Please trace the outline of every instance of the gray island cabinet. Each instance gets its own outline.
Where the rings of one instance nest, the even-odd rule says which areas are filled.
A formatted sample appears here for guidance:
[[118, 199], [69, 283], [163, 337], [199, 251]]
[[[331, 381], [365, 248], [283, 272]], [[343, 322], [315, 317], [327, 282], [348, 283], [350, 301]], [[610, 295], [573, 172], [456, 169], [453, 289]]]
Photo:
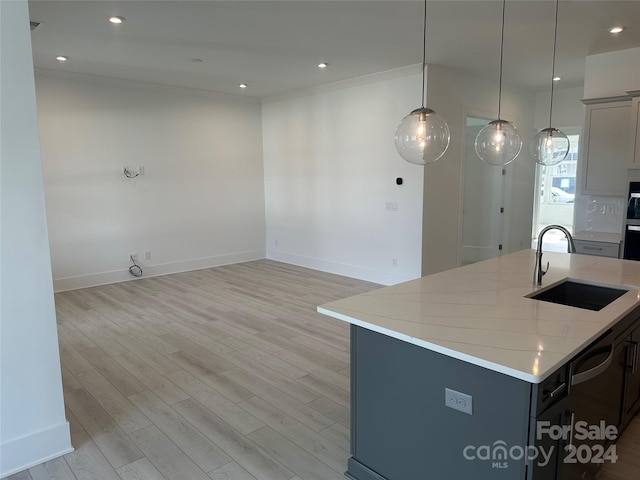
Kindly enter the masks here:
[[[552, 266], [542, 287], [532, 287], [533, 252], [523, 251], [319, 306], [317, 311], [351, 323], [351, 456], [346, 467], [346, 477], [358, 480], [439, 480], [443, 479], [496, 480], [539, 480], [591, 478], [603, 462], [615, 460], [614, 440], [640, 406], [640, 370], [638, 360], [640, 332], [640, 262], [577, 255], [544, 253]], [[593, 311], [527, 298], [535, 290], [544, 290], [568, 278], [599, 284], [620, 285], [627, 292], [601, 310]]]
[[[352, 395], [351, 442], [352, 457], [349, 461], [348, 476], [360, 480], [403, 479], [506, 479], [521, 480], [527, 478], [526, 459], [541, 451], [534, 461], [539, 471], [535, 478], [555, 479], [559, 443], [545, 435], [541, 441], [536, 440], [529, 428], [539, 420], [561, 425], [566, 423], [566, 389], [556, 397], [538, 395], [541, 389], [551, 392], [567, 381], [567, 367], [560, 368], [545, 384], [533, 384], [419, 347], [358, 326], [352, 326]], [[472, 415], [445, 406], [445, 388], [472, 396]], [[554, 472], [540, 477], [540, 472]], [[538, 444], [538, 449], [526, 448]]]

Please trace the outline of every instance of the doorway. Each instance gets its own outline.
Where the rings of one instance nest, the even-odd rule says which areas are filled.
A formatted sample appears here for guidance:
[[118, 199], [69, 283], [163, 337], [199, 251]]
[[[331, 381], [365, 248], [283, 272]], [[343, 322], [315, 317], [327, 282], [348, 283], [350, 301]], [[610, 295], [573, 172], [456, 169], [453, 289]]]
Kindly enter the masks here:
[[476, 154], [474, 144], [477, 134], [490, 120], [469, 115], [466, 119], [464, 136], [465, 142], [463, 170], [464, 183], [463, 188], [463, 200], [461, 237], [459, 251], [459, 265], [469, 264], [499, 256], [502, 252], [505, 182], [506, 177], [504, 168], [490, 166], [483, 162]]
[[[537, 165], [537, 193], [534, 206], [532, 241], [532, 248], [536, 248], [538, 233], [545, 227], [552, 224], [561, 225], [574, 234], [574, 211], [576, 188], [576, 175], [579, 155], [580, 131], [578, 127], [561, 129], [568, 137], [570, 145], [569, 153], [564, 161], [554, 166], [545, 166]], [[561, 232], [552, 229], [544, 238], [545, 248], [552, 251], [567, 251], [567, 240]]]

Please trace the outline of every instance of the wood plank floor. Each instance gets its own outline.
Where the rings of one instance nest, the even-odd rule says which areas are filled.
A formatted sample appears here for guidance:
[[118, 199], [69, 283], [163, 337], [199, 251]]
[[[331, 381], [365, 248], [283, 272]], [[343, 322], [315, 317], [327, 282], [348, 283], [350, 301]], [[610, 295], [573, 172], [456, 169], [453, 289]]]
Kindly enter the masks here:
[[[349, 325], [314, 312], [317, 305], [374, 289], [379, 285], [265, 260], [60, 293], [56, 295], [56, 304], [65, 401], [75, 452], [7, 478], [14, 480], [321, 480], [343, 479], [349, 448]], [[618, 444], [619, 462], [601, 470], [600, 480], [631, 480], [640, 479], [640, 419], [636, 418]]]
[[635, 480], [640, 479], [640, 416], [636, 415], [623, 433], [621, 437], [616, 444], [616, 452], [619, 458], [616, 463], [605, 463], [598, 476], [598, 480]]
[[342, 480], [349, 452], [349, 325], [314, 312], [317, 305], [379, 287], [374, 284], [265, 260], [60, 293], [55, 295], [65, 402], [75, 452], [12, 476], [10, 480], [158, 480]]

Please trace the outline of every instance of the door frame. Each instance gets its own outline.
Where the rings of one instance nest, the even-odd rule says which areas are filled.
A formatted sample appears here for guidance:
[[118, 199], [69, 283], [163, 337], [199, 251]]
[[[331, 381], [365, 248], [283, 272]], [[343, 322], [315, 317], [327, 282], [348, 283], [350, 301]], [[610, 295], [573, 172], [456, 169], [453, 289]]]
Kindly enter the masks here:
[[[457, 247], [457, 262], [460, 267], [462, 256], [462, 249], [464, 214], [463, 216], [465, 190], [467, 147], [467, 143], [465, 138], [467, 125], [467, 118], [472, 117], [482, 119], [486, 119], [487, 123], [495, 119], [495, 114], [484, 110], [463, 108], [462, 123], [463, 139], [461, 142], [461, 148], [462, 156], [461, 160], [459, 194], [458, 232]], [[508, 251], [508, 245], [505, 244], [509, 236], [504, 233], [508, 231], [508, 215], [503, 212], [501, 231], [499, 235], [499, 240], [503, 247], [500, 255]], [[511, 169], [507, 167], [502, 167], [505, 171], [502, 195], [502, 204], [504, 205], [508, 196], [508, 192], [511, 187]], [[478, 161], [483, 161], [478, 157]]]

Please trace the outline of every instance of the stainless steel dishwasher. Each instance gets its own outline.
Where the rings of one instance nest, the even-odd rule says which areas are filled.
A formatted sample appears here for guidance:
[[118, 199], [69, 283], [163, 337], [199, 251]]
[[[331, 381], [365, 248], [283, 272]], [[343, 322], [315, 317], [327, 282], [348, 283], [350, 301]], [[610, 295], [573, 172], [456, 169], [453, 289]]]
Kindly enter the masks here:
[[[579, 438], [585, 436], [585, 429], [596, 426], [600, 428], [613, 427], [619, 432], [622, 419], [622, 400], [624, 392], [624, 379], [627, 351], [624, 339], [615, 339], [614, 333], [610, 331], [570, 364], [571, 380], [568, 403], [571, 433], [566, 443], [569, 450], [566, 455], [562, 471], [562, 480], [582, 480], [595, 479], [599, 469], [604, 464], [599, 462], [598, 455], [602, 446], [603, 455], [609, 446], [615, 443], [615, 439], [605, 438]], [[609, 428], [609, 435], [613, 430]]]

